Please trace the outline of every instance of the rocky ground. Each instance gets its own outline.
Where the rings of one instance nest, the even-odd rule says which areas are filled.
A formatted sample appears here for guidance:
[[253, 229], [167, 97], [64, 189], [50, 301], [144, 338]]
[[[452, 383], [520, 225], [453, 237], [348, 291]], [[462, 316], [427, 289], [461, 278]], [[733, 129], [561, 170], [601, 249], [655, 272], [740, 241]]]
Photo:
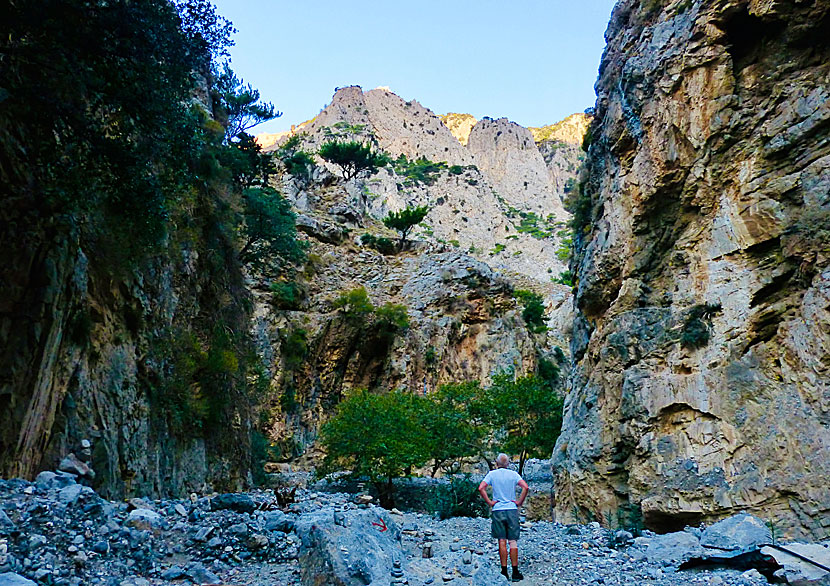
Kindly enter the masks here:
[[[72, 474], [43, 472], [34, 483], [18, 480], [0, 481], [0, 586], [80, 586], [84, 585], [143, 586], [168, 583], [281, 585], [318, 584], [471, 584], [480, 586], [505, 583], [499, 575], [494, 541], [489, 538], [489, 520], [481, 518], [456, 518], [441, 521], [425, 514], [389, 511], [373, 505], [369, 496], [298, 490], [295, 502], [280, 506], [273, 490], [169, 500], [134, 499], [119, 503], [102, 500], [91, 488], [78, 484]], [[547, 521], [523, 522], [520, 549], [525, 584], [587, 584], [675, 586], [686, 584], [750, 586], [767, 583], [756, 571], [727, 570], [677, 571], [678, 563], [701, 553], [703, 543], [724, 550], [731, 540], [763, 539], [763, 525], [750, 516], [738, 516], [722, 527], [683, 532], [666, 536], [645, 535], [636, 539], [624, 532], [611, 533], [596, 523], [568, 526]], [[827, 552], [826, 544], [811, 546]]]

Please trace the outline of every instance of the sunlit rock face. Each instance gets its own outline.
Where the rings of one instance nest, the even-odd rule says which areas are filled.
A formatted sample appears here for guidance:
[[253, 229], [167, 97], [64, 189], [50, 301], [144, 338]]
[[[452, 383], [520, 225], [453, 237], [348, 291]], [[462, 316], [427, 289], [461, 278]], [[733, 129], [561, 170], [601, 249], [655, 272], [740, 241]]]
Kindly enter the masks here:
[[592, 204], [573, 267], [579, 273], [572, 350], [575, 361], [563, 432], [553, 455], [559, 520], [588, 515], [611, 522], [669, 530], [746, 510], [771, 521], [778, 532], [789, 536], [826, 537], [830, 523], [830, 185], [830, 42], [830, 2], [691, 1], [647, 2], [624, 0], [617, 5], [607, 32], [608, 43], [597, 84], [598, 98], [583, 192]]

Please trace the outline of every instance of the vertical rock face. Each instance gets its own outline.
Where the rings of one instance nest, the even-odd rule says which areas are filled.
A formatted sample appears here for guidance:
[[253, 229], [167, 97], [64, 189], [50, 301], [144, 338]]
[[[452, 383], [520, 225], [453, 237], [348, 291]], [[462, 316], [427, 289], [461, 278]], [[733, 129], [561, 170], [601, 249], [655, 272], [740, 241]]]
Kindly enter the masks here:
[[[176, 354], [186, 342], [172, 335], [184, 323], [191, 332], [206, 322], [207, 332], [218, 323], [244, 332], [248, 318], [241, 304], [248, 298], [238, 266], [221, 267], [221, 276], [207, 267], [204, 243], [179, 242], [180, 249], [114, 276], [110, 270], [105, 270], [107, 251], [87, 255], [79, 242], [56, 238], [54, 243], [46, 238], [38, 247], [22, 240], [10, 240], [0, 279], [0, 373], [0, 477], [33, 477], [41, 470], [54, 469], [65, 454], [79, 450], [83, 440], [92, 440], [91, 464], [95, 472], [94, 487], [112, 499], [138, 494], [181, 494], [210, 487], [233, 489], [244, 485], [249, 467], [249, 417], [244, 385], [237, 380], [226, 389], [228, 405], [203, 432], [183, 431], [172, 426], [176, 406], [165, 400], [164, 389], [176, 382]], [[211, 250], [219, 257], [229, 254], [220, 244]]]
[[554, 452], [558, 513], [563, 518], [589, 513], [603, 519], [667, 530], [747, 510], [772, 521], [784, 535], [827, 537], [830, 506], [830, 216], [830, 2], [688, 1], [653, 2], [622, 0], [613, 13], [597, 85], [598, 99], [587, 172], [581, 184], [584, 229], [578, 236], [576, 316], [572, 346], [575, 362], [563, 433]]

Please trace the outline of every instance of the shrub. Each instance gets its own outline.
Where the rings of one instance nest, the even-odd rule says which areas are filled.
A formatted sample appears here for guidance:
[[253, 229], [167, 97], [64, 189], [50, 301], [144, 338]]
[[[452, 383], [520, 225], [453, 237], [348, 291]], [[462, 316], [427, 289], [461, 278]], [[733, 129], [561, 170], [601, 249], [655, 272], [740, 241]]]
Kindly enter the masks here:
[[406, 178], [404, 184], [410, 185], [415, 184], [421, 184], [432, 185], [436, 180], [436, 175], [447, 168], [446, 162], [433, 162], [423, 157], [413, 160], [409, 160], [405, 154], [401, 154], [394, 162], [394, 167], [397, 174]]
[[365, 172], [371, 175], [381, 168], [389, 164], [390, 160], [386, 153], [372, 151], [371, 147], [356, 141], [345, 141], [333, 140], [323, 144], [319, 150], [319, 155], [325, 160], [340, 167], [343, 177], [347, 181]]
[[362, 286], [343, 293], [334, 301], [333, 305], [335, 309], [339, 309], [346, 317], [349, 321], [360, 321], [365, 319], [374, 311], [374, 307], [369, 298], [365, 288]]
[[521, 301], [524, 306], [522, 315], [531, 332], [536, 333], [541, 333], [547, 330], [545, 308], [542, 295], [528, 290], [516, 290], [514, 294]]
[[573, 276], [571, 270], [566, 270], [559, 273], [559, 277], [553, 278], [553, 282], [561, 284], [569, 287], [573, 287], [574, 283], [573, 282]]
[[385, 255], [394, 254], [396, 251], [395, 243], [391, 239], [384, 237], [377, 237], [369, 233], [365, 233], [360, 238], [360, 242], [362, 245], [370, 247]]
[[294, 310], [298, 309], [305, 295], [305, 291], [301, 285], [295, 282], [285, 281], [279, 281], [271, 284], [270, 288], [272, 295], [271, 301], [278, 309], [285, 309]]
[[704, 347], [708, 344], [710, 337], [710, 322], [712, 315], [721, 311], [721, 304], [710, 304], [706, 303], [693, 306], [689, 311], [687, 315], [681, 332], [680, 341], [682, 347], [689, 349], [698, 349]]
[[282, 342], [281, 350], [286, 370], [297, 370], [302, 366], [308, 354], [307, 332], [303, 329], [297, 328], [288, 333]]
[[459, 165], [453, 165], [449, 167], [449, 172], [454, 175], [459, 175], [463, 173], [464, 171], [463, 167]]
[[546, 358], [542, 357], [538, 360], [537, 371], [539, 378], [548, 384], [553, 390], [559, 382], [560, 372], [559, 367], [552, 361]]
[[305, 254], [305, 246], [296, 239], [295, 216], [291, 210], [290, 203], [271, 187], [248, 188], [243, 195], [245, 225], [242, 231], [244, 238], [244, 243], [239, 253], [240, 261], [259, 266], [274, 258], [293, 263], [303, 261]]
[[374, 313], [375, 317], [375, 324], [382, 333], [393, 334], [406, 329], [409, 327], [409, 320], [406, 306], [399, 304], [387, 303], [382, 306], [375, 309]]
[[435, 486], [425, 505], [426, 510], [441, 519], [447, 519], [453, 517], [484, 517], [489, 515], [489, 509], [478, 493], [478, 482], [471, 480], [468, 476], [460, 477], [452, 475], [447, 483], [442, 483]]

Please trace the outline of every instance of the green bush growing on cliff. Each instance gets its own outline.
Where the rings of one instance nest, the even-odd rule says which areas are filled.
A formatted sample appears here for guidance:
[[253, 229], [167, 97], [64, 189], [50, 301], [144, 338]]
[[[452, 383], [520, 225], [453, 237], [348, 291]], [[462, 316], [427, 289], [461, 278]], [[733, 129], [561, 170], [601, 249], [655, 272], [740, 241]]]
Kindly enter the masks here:
[[287, 333], [282, 341], [281, 352], [283, 359], [284, 365], [287, 370], [298, 370], [304, 363], [308, 355], [308, 342], [306, 329], [296, 328]]
[[313, 154], [301, 149], [302, 141], [306, 134], [304, 133], [298, 133], [290, 136], [280, 147], [277, 151], [276, 155], [282, 162], [289, 174], [304, 181], [308, 181], [311, 176], [311, 171], [315, 165]]
[[271, 284], [270, 288], [272, 295], [271, 300], [274, 305], [279, 309], [295, 310], [299, 308], [302, 301], [305, 296], [305, 292], [303, 288], [299, 283], [288, 281], [278, 281]]
[[409, 328], [409, 320], [406, 305], [387, 303], [374, 310], [374, 324], [382, 334], [394, 334]]
[[408, 206], [401, 210], [390, 212], [383, 220], [384, 225], [389, 228], [400, 232], [400, 237], [398, 246], [399, 250], [403, 249], [407, 237], [412, 228], [420, 223], [425, 218], [429, 211], [429, 206]]
[[377, 237], [369, 233], [365, 233], [360, 238], [360, 242], [362, 245], [370, 247], [385, 255], [394, 254], [396, 251], [395, 243], [390, 239], [385, 237]]
[[355, 322], [363, 321], [374, 311], [374, 307], [369, 298], [365, 288], [361, 286], [351, 290], [342, 293], [334, 300], [333, 305], [334, 308], [341, 311], [348, 320]]
[[523, 310], [522, 315], [531, 332], [536, 333], [542, 333], [547, 330], [546, 321], [547, 317], [545, 311], [544, 301], [541, 295], [531, 291], [518, 289], [514, 293], [515, 297], [521, 301], [523, 305]]
[[390, 158], [385, 153], [373, 151], [370, 146], [357, 141], [350, 141], [330, 140], [321, 146], [318, 153], [323, 159], [339, 167], [343, 177], [347, 181], [362, 173], [373, 174], [379, 169], [390, 163]]
[[404, 185], [416, 185], [421, 184], [430, 185], [435, 183], [437, 175], [442, 171], [447, 169], [447, 162], [434, 162], [427, 159], [423, 156], [413, 160], [409, 160], [405, 154], [402, 154], [393, 162], [395, 171], [398, 175], [405, 178]]

